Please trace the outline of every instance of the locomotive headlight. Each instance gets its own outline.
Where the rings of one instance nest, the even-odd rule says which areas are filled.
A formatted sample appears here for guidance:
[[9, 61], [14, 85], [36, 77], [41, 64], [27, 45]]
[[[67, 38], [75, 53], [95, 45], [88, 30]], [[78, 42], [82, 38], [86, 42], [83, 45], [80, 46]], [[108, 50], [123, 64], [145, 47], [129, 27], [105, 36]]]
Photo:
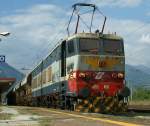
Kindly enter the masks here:
[[118, 73], [118, 78], [123, 78], [124, 76], [124, 74], [122, 73]]
[[112, 77], [114, 78], [117, 78], [118, 74], [117, 76], [117, 73], [112, 73]]
[[72, 74], [73, 78], [76, 78], [77, 74], [76, 76], [76, 72], [75, 72]]
[[109, 89], [109, 85], [104, 85], [104, 89], [107, 90]]
[[76, 72], [71, 72], [69, 75], [70, 80], [71, 78], [74, 79], [76, 78]]

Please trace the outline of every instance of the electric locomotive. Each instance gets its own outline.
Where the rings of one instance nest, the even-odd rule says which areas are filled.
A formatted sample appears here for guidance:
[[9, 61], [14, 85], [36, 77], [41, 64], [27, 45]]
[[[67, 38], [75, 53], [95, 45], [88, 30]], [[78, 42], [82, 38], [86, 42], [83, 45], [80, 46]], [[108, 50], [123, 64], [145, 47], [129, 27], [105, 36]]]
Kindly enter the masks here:
[[[94, 13], [97, 8], [94, 4], [77, 3], [73, 6], [73, 12], [71, 17], [67, 28], [69, 37], [60, 41], [59, 43], [44, 60], [41, 61], [29, 75], [30, 84], [32, 88], [32, 105], [37, 106], [45, 106], [58, 108], [69, 109], [78, 111], [91, 112], [116, 112], [125, 111], [127, 103], [127, 98], [130, 93], [129, 89], [125, 86], [125, 62], [124, 47], [123, 38], [115, 34], [103, 34], [106, 18], [104, 15], [104, 20], [103, 27], [100, 33], [98, 29], [93, 33], [91, 32], [92, 24]], [[81, 17], [77, 10], [78, 7], [84, 7], [82, 6], [93, 8], [92, 17], [90, 25], [90, 31], [86, 32], [78, 33], [79, 22]], [[69, 26], [71, 22], [74, 13], [78, 16], [77, 23], [74, 34], [70, 36], [69, 31]]]
[[[121, 108], [125, 105], [124, 102], [124, 98], [128, 96], [129, 95], [129, 91], [125, 85], [125, 59], [124, 54], [123, 39], [120, 37], [116, 35], [111, 34], [89, 33], [79, 33], [81, 34], [77, 34], [70, 40], [66, 43], [73, 49], [70, 50], [72, 54], [71, 56], [67, 57], [66, 61], [67, 65], [68, 85], [67, 83], [68, 88], [68, 92], [70, 96], [74, 97], [74, 100], [70, 101], [73, 102], [76, 98], [76, 103], [74, 104], [78, 104], [75, 109], [78, 111], [93, 111], [97, 112], [102, 111], [114, 111], [113, 109], [117, 109], [115, 111], [119, 109], [123, 109], [125, 108]], [[74, 43], [74, 48], [73, 46], [70, 42]], [[119, 103], [120, 104], [119, 108], [118, 107]]]

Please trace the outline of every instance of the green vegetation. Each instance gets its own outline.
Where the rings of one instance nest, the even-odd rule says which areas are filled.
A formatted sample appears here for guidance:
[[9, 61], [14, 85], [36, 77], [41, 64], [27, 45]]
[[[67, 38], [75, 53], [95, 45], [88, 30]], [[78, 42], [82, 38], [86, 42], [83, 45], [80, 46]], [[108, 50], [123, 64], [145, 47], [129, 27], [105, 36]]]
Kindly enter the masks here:
[[137, 88], [133, 93], [133, 100], [138, 101], [138, 100], [141, 101], [146, 101], [150, 100], [150, 89], [142, 88]]

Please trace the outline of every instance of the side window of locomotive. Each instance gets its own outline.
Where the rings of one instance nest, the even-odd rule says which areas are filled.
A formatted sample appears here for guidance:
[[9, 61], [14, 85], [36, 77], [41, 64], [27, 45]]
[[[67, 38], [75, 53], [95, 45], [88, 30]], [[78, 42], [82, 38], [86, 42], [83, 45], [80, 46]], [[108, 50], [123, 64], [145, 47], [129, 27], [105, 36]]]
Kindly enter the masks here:
[[75, 48], [73, 40], [67, 42], [68, 48], [68, 55], [71, 55], [75, 53]]

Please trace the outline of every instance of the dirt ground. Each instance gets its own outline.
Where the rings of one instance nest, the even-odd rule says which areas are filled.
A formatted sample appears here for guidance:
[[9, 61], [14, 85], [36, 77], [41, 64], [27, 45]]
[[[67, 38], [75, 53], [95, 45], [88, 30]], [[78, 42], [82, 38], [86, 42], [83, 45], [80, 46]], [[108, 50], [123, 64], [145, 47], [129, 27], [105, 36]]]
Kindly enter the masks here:
[[150, 122], [150, 114], [138, 114], [132, 113], [125, 115], [109, 115], [90, 113], [79, 113], [66, 111], [58, 110], [47, 108], [27, 107], [17, 106], [1, 106], [0, 109], [0, 126], [138, 126], [142, 125], [149, 126]]

